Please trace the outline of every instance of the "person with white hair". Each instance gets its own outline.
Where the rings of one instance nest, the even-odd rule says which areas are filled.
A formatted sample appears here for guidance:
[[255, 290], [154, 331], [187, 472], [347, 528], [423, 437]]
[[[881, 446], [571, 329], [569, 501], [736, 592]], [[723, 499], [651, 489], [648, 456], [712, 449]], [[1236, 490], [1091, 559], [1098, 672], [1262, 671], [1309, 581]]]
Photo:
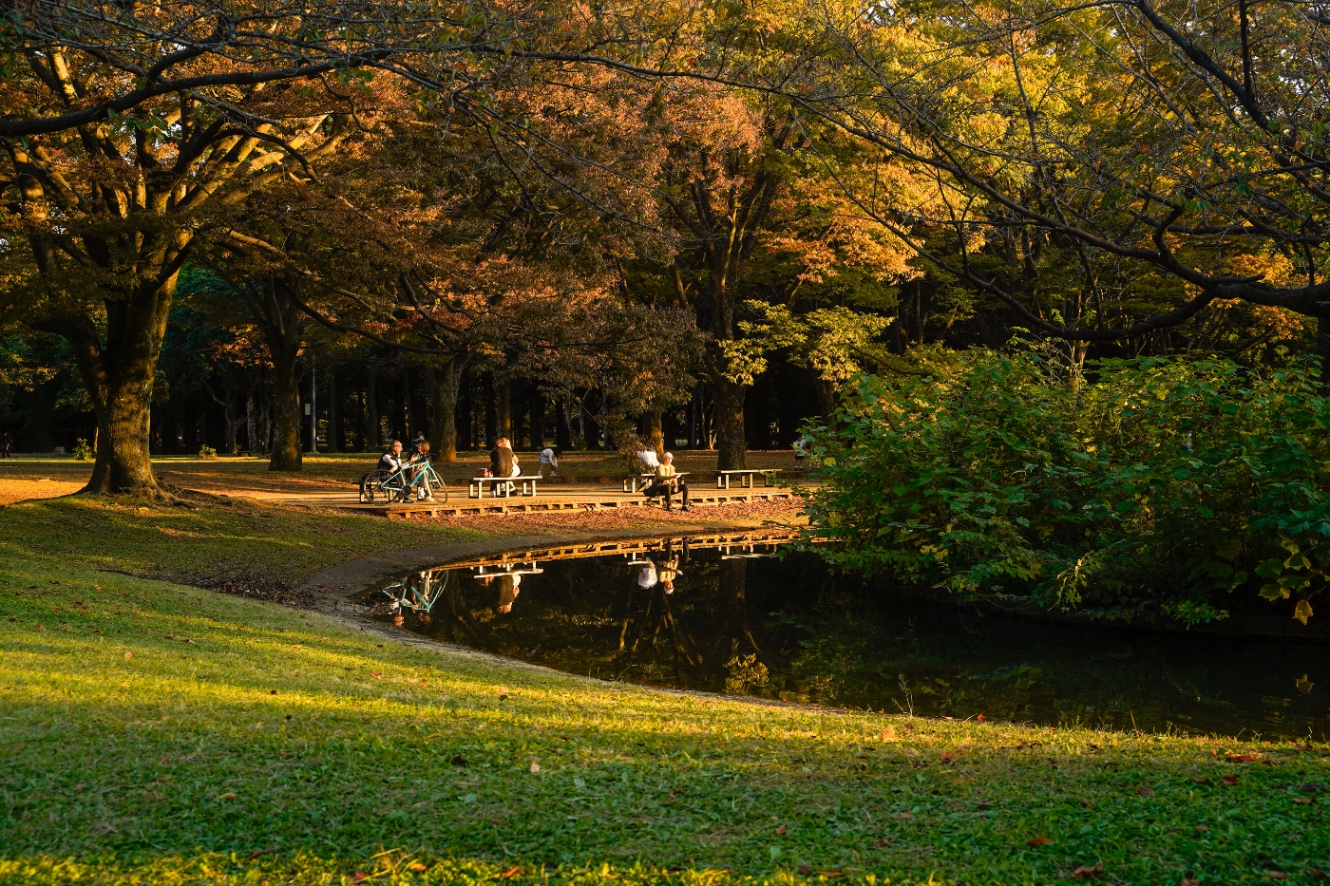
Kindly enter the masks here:
[[683, 511], [690, 511], [688, 488], [682, 477], [678, 476], [673, 464], [673, 455], [669, 452], [665, 452], [661, 463], [654, 470], [654, 482], [643, 490], [643, 494], [649, 498], [659, 496], [664, 496], [667, 510], [673, 511], [672, 501], [673, 494], [677, 492], [681, 495]]

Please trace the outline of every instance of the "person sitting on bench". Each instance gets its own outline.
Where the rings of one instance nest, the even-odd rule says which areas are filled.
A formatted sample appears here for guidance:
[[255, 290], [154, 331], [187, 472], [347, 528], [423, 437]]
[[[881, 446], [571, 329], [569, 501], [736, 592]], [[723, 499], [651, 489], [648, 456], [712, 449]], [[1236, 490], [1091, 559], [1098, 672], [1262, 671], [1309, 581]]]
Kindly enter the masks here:
[[690, 511], [688, 489], [682, 477], [677, 476], [673, 463], [673, 455], [669, 452], [665, 452], [662, 464], [656, 465], [654, 482], [643, 490], [643, 494], [649, 498], [664, 495], [667, 510], [672, 511], [672, 496], [675, 491], [680, 492], [682, 499], [682, 511]]
[[403, 447], [400, 440], [393, 440], [388, 450], [383, 453], [378, 463], [377, 468], [391, 473], [395, 473], [401, 469], [403, 463], [402, 454]]

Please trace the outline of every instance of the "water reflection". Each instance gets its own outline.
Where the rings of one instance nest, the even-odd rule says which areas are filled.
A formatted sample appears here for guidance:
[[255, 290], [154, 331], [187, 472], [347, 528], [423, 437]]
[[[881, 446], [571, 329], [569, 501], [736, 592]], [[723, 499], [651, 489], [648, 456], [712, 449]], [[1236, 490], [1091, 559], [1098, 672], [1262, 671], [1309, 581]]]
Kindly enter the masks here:
[[691, 536], [522, 551], [418, 572], [358, 599], [377, 616], [428, 636], [585, 675], [640, 683], [924, 714], [1130, 728], [1321, 737], [1328, 729], [1324, 684], [1330, 676], [1330, 650], [1225, 639], [1157, 636], [1020, 622], [908, 599], [830, 571], [814, 555], [798, 552], [778, 557], [788, 533]]

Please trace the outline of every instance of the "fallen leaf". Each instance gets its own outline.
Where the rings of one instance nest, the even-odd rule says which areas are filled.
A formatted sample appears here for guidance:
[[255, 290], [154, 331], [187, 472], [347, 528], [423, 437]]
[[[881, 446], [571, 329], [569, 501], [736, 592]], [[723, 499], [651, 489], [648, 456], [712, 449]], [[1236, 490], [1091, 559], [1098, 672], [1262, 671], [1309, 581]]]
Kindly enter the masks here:
[[1296, 797], [1292, 799], [1294, 803], [1300, 805], [1310, 805], [1314, 802], [1314, 798], [1300, 797]]
[[233, 800], [237, 798], [237, 794], [233, 792], [227, 792], [218, 796], [217, 800], [222, 801]]
[[515, 866], [501, 873], [500, 876], [505, 879], [509, 879], [520, 873], [521, 869], [520, 866]]
[[379, 672], [371, 672], [371, 677], [376, 678], [381, 678], [381, 673]]
[[1103, 865], [1094, 865], [1092, 866], [1079, 866], [1073, 870], [1071, 876], [1080, 879], [1089, 879], [1095, 877], [1103, 871]]
[[368, 875], [361, 871], [354, 871], [351, 878], [352, 883], [360, 883], [369, 878]]
[[1194, 829], [1199, 833], [1206, 833], [1211, 829], [1207, 826], [1202, 824], [1203, 825], [1197, 825]]
[[1181, 882], [1181, 886], [1201, 886], [1200, 881], [1196, 879], [1187, 878], [1183, 878]]
[[124, 658], [128, 660], [133, 658], [133, 653], [131, 652], [127, 652], [124, 654]]
[[1143, 796], [1154, 796], [1155, 792], [1153, 788], [1149, 786], [1143, 786], [1138, 789], [1137, 793]]
[[1205, 786], [1212, 786], [1213, 782], [1209, 778], [1203, 777], [1194, 777], [1190, 779], [1194, 784]]
[[409, 870], [416, 872], [422, 872], [427, 870], [427, 866], [419, 861], [411, 863], [408, 867]]
[[450, 763], [455, 766], [465, 767], [469, 765], [469, 761], [462, 755], [459, 754], [452, 757]]
[[811, 866], [804, 864], [797, 865], [797, 872], [803, 876], [811, 876], [812, 872]]
[[896, 736], [895, 728], [892, 726], [888, 726], [880, 731], [879, 736], [879, 740], [885, 742], [895, 740]]
[[1046, 845], [1052, 842], [1051, 838], [1040, 836], [1027, 841], [1026, 846], [1035, 847]]
[[976, 719], [980, 722], [981, 722], [985, 721], [986, 717], [982, 714], [978, 714]]
[[827, 869], [819, 872], [820, 876], [829, 879], [837, 879], [845, 877], [845, 873], [841, 870], [837, 869]]
[[891, 841], [885, 838], [876, 838], [873, 842], [874, 846], [879, 848], [884, 847]]
[[1321, 788], [1320, 784], [1310, 783], [1299, 786], [1299, 790], [1306, 793], [1314, 793], [1320, 790]]
[[912, 813], [908, 812], [900, 812], [896, 817], [901, 820], [912, 818]]
[[941, 754], [941, 760], [948, 763], [957, 761], [959, 755], [954, 752], [948, 751]]
[[1271, 870], [1266, 870], [1265, 874], [1269, 879], [1282, 880], [1287, 879], [1288, 876], [1286, 872]]
[[1237, 784], [1240, 778], [1235, 774], [1227, 774], [1221, 777], [1221, 781], [1226, 785], [1233, 786]]
[[1254, 762], [1259, 758], [1255, 755], [1247, 754], [1229, 754], [1225, 756], [1227, 762], [1237, 764]]
[[534, 774], [540, 772], [540, 767], [538, 763], [533, 760], [530, 766], [530, 772]]
[[1321, 880], [1330, 879], [1330, 875], [1320, 869], [1314, 868], [1309, 871], [1311, 878]]
[[788, 829], [783, 826], [776, 828], [775, 834], [780, 835], [784, 835], [788, 833]]

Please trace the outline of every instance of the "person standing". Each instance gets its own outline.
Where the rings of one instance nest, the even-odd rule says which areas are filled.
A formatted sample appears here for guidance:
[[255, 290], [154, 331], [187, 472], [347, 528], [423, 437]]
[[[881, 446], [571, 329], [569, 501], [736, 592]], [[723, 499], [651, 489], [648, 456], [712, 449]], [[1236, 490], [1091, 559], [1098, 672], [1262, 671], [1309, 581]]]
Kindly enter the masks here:
[[0, 458], [11, 458], [12, 436], [9, 431], [5, 431], [0, 442]]

